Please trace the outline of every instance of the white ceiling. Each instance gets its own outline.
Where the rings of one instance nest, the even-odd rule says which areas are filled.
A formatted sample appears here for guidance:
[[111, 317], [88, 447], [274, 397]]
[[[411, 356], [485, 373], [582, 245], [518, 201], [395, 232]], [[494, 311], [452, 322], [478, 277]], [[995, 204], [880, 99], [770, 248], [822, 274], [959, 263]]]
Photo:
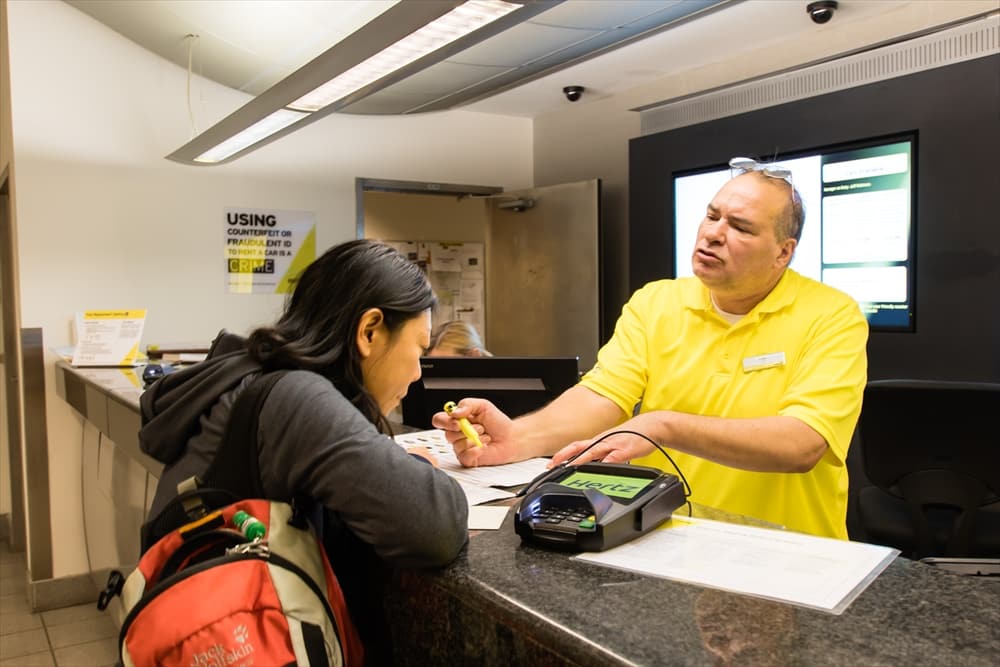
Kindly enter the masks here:
[[[254, 95], [261, 93], [396, 3], [392, 0], [65, 0], [144, 47], [184, 67], [190, 66], [197, 74]], [[669, 74], [690, 70], [818, 31], [829, 32], [862, 25], [865, 17], [895, 11], [915, 0], [842, 0], [834, 19], [822, 26], [812, 23], [805, 9], [808, 0], [727, 0], [714, 9], [658, 33], [468, 104], [464, 108], [481, 112], [531, 117], [553, 111], [568, 103], [561, 91], [564, 85], [584, 85], [587, 89], [583, 101], [620, 93]], [[621, 10], [623, 3], [638, 8], [676, 4], [662, 0], [565, 0], [580, 17], [596, 17]]]
[[[144, 47], [177, 64], [224, 85], [258, 96], [398, 3], [394, 0], [289, 0], [278, 2], [262, 0], [151, 0], [124, 2], [120, 0], [65, 0], [73, 6]], [[340, 111], [354, 113], [405, 113], [450, 108], [489, 96], [637, 38], [743, 0], [530, 0], [512, 25], [472, 46], [456, 47], [445, 60], [402, 74], [403, 78], [340, 105]], [[382, 38], [380, 28], [368, 31], [361, 44], [374, 44]], [[541, 108], [530, 104], [519, 110], [516, 115], [534, 116]], [[431, 3], [427, 0], [401, 0], [406, 3]], [[345, 55], [357, 47], [341, 45]]]
[[[193, 47], [192, 71], [232, 88], [256, 95], [291, 73], [393, 5], [395, 0], [64, 0], [69, 4], [86, 13], [140, 45], [185, 68], [188, 64], [189, 48]], [[198, 35], [192, 43], [187, 35]]]

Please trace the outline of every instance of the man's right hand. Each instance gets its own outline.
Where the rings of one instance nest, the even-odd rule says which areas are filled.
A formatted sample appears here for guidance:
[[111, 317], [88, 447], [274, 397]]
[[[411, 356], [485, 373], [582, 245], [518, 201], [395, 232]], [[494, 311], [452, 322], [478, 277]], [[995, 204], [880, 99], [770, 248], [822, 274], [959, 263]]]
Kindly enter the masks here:
[[[433, 415], [432, 425], [444, 431], [446, 438], [451, 444], [460, 463], [467, 467], [504, 464], [523, 459], [514, 440], [513, 421], [488, 400], [464, 397], [450, 415], [443, 411]], [[462, 432], [458, 420], [466, 417], [479, 435], [483, 446], [479, 447], [468, 440]]]

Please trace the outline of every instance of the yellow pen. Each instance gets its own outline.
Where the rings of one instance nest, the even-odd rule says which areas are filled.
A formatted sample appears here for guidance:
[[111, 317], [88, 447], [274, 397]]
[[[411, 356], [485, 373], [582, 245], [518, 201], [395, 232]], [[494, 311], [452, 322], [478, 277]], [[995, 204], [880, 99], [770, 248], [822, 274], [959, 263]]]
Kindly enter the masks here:
[[[460, 428], [465, 437], [477, 447], [484, 447], [476, 431], [467, 418], [457, 418]], [[450, 415], [457, 406], [454, 401], [447, 401], [443, 407], [445, 412]]]

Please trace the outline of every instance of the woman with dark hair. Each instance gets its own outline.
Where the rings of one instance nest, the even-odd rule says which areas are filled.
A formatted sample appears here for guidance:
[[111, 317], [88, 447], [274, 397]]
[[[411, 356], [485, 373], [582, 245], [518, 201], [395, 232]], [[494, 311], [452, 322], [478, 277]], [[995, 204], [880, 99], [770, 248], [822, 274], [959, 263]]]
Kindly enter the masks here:
[[[357, 240], [334, 247], [308, 267], [299, 278], [285, 312], [274, 326], [253, 331], [248, 342], [249, 354], [267, 370], [294, 368], [312, 371], [329, 379], [354, 406], [382, 431], [392, 433], [384, 415], [399, 403], [409, 384], [420, 377], [419, 356], [406, 358], [407, 365], [386, 365], [379, 357], [372, 359], [368, 349], [373, 345], [386, 344], [400, 332], [400, 342], [411, 344], [407, 351], [423, 352], [428, 346], [429, 313], [436, 301], [432, 290], [422, 271], [390, 247], [367, 240]], [[366, 390], [366, 383], [376, 389]]]
[[376, 636], [381, 619], [372, 592], [362, 586], [384, 564], [412, 567], [439, 567], [455, 559], [467, 539], [467, 502], [459, 485], [434, 466], [428, 453], [409, 454], [386, 436], [392, 432], [384, 415], [397, 406], [411, 383], [420, 377], [419, 358], [429, 345], [430, 313], [436, 299], [421, 270], [389, 246], [362, 239], [334, 246], [303, 271], [280, 319], [272, 326], [258, 329], [249, 336], [245, 349], [218, 356], [157, 381], [140, 398], [143, 423], [139, 438], [142, 450], [165, 465], [149, 515], [154, 517], [177, 492], [177, 483], [205, 472], [219, 447], [234, 400], [262, 372], [290, 369], [274, 386], [260, 410], [257, 448], [261, 484], [270, 499], [285, 500], [304, 495], [324, 507], [324, 541], [353, 616], [372, 659], [387, 648]]

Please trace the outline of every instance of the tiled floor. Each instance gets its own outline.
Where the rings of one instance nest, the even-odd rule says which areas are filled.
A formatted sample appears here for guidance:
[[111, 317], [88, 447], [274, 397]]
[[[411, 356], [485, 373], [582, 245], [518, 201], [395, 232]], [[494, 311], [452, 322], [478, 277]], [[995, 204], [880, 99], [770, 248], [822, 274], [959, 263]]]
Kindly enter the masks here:
[[25, 563], [23, 554], [11, 552], [5, 542], [0, 541], [0, 667], [26, 667], [39, 666], [62, 667], [94, 667], [115, 665], [117, 645], [117, 628], [109, 615], [97, 610], [94, 603], [31, 614], [25, 598]]

